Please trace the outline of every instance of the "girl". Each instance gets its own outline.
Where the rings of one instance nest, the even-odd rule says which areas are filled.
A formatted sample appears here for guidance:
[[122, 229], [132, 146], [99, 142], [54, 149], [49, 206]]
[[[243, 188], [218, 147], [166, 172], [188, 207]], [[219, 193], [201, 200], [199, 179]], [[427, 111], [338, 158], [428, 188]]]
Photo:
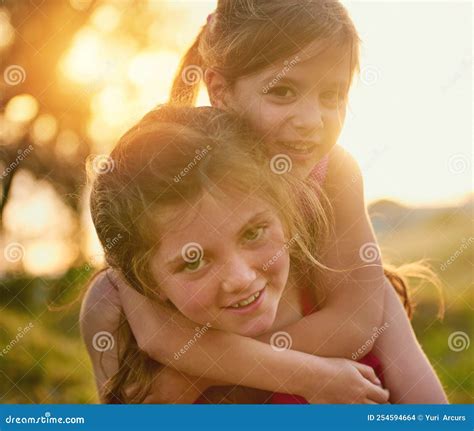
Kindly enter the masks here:
[[[251, 148], [256, 139], [239, 122], [211, 108], [190, 109], [165, 107], [151, 113], [123, 137], [112, 154], [115, 170], [96, 179], [91, 198], [91, 211], [99, 237], [105, 245], [112, 234], [124, 239], [114, 247], [107, 247], [107, 261], [123, 273], [130, 285], [151, 298], [156, 297], [200, 325], [247, 336], [278, 330], [284, 325], [300, 319], [304, 306], [315, 306], [321, 290], [311, 288], [319, 263], [313, 256], [318, 253], [318, 239], [324, 235], [324, 214], [312, 188], [305, 187], [294, 176], [276, 177], [265, 165], [264, 158]], [[279, 362], [270, 371], [254, 360], [251, 381], [257, 388], [256, 376], [266, 381], [271, 377], [281, 390], [303, 396], [314, 402], [331, 402], [332, 393], [345, 391], [348, 402], [386, 402], [388, 393], [375, 384], [377, 380], [369, 367], [346, 360], [318, 358], [292, 351], [278, 352]], [[109, 385], [109, 394], [123, 401], [142, 401], [152, 388], [158, 366], [137, 350], [146, 346], [151, 330], [139, 330], [136, 344], [127, 326], [122, 326], [125, 335], [115, 337], [125, 344], [114, 351], [120, 358], [120, 368]], [[145, 323], [154, 327], [161, 312], [123, 283], [119, 283], [132, 327]], [[303, 402], [301, 398], [289, 398], [283, 395], [233, 390], [233, 401]], [[214, 332], [213, 340], [207, 340], [207, 331], [196, 346], [211, 353], [208, 357], [201, 352], [200, 366], [214, 367], [210, 344], [220, 340]], [[82, 326], [85, 340], [90, 340], [90, 306], [96, 302], [89, 293], [83, 309]], [[433, 373], [422, 356], [411, 357], [407, 368], [423, 367], [433, 382]], [[209, 152], [177, 182], [176, 176], [205, 147]], [[213, 382], [197, 379], [188, 388], [187, 397], [193, 397]], [[406, 380], [399, 379], [386, 383], [398, 393], [406, 393]], [[169, 339], [166, 344], [177, 352], [184, 345], [181, 333], [177, 332], [177, 339]], [[236, 346], [244, 351], [238, 355], [261, 354], [250, 344], [243, 342]], [[236, 361], [237, 372], [227, 369], [229, 379], [234, 381], [241, 372]], [[301, 206], [314, 223], [308, 226], [301, 214]], [[162, 399], [167, 397], [162, 378], [159, 387]], [[93, 345], [90, 350], [96, 369], [98, 364], [92, 350], [102, 350]], [[222, 400], [222, 393], [211, 392], [208, 396]], [[214, 347], [224, 357], [227, 353], [219, 345]], [[408, 330], [401, 334], [407, 341], [412, 338]], [[147, 402], [157, 400], [154, 392]], [[293, 365], [292, 374], [287, 373], [289, 364]], [[140, 306], [140, 317], [133, 313]], [[267, 357], [262, 349], [261, 361]], [[241, 299], [251, 297], [242, 305]]]
[[[213, 105], [245, 117], [264, 137], [265, 147], [276, 177], [281, 171], [278, 160], [285, 160], [285, 170], [317, 188], [322, 199], [327, 196], [332, 208], [333, 222], [328, 236], [320, 251], [322, 264], [337, 270], [318, 273], [318, 283], [327, 294], [321, 309], [287, 325], [283, 329], [292, 338], [292, 349], [320, 355], [351, 358], [384, 323], [384, 294], [392, 289], [384, 276], [380, 256], [365, 207], [361, 172], [353, 159], [340, 148], [335, 145], [344, 120], [348, 91], [359, 62], [358, 51], [359, 39], [350, 18], [339, 2], [271, 0], [220, 0], [216, 9], [184, 58], [172, 90], [172, 101], [191, 105], [195, 100], [199, 82], [190, 80], [191, 72], [204, 71], [205, 82]], [[183, 334], [187, 340], [194, 336], [194, 326], [186, 330], [164, 317], [155, 338], [144, 341], [141, 335], [150, 326], [144, 323], [143, 331], [134, 331], [144, 350], [161, 362], [189, 373], [276, 391], [275, 382], [261, 370], [253, 375], [255, 360], [250, 353], [239, 358], [240, 366], [233, 377], [228, 374], [234, 363], [231, 357], [220, 358], [222, 350], [211, 343], [205, 352], [222, 365], [209, 370], [199, 351], [193, 349], [177, 361], [173, 359], [175, 351], [160, 341]], [[89, 294], [98, 301], [88, 318], [92, 328], [114, 327], [122, 306], [121, 300], [106, 277], [98, 277]], [[281, 355], [268, 346], [246, 339], [247, 352], [259, 352], [263, 368], [271, 370], [280, 365]], [[230, 352], [237, 343], [235, 336], [211, 333], [206, 334], [207, 340], [216, 337]], [[328, 397], [333, 402], [353, 402], [338, 391]], [[271, 335], [260, 335], [259, 340], [269, 343]], [[398, 358], [397, 353], [388, 357], [390, 364]], [[103, 373], [99, 373], [101, 383], [108, 377]], [[116, 364], [112, 355], [109, 362]]]

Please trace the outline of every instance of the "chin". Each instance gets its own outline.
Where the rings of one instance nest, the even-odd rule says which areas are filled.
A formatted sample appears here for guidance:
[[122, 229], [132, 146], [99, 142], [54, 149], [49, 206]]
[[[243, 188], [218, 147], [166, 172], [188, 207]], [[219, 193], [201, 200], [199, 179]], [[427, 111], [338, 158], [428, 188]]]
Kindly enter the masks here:
[[269, 331], [272, 327], [274, 323], [276, 315], [276, 311], [268, 312], [261, 316], [255, 319], [251, 322], [245, 327], [235, 332], [237, 332], [241, 335], [249, 337], [256, 337], [265, 333]]

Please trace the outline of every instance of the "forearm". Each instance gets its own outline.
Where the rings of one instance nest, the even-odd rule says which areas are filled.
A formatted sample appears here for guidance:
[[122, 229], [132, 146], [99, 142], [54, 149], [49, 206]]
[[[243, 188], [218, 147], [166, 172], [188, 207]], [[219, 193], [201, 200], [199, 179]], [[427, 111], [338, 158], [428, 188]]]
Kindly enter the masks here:
[[446, 395], [438, 378], [417, 340], [400, 300], [393, 289], [386, 289], [385, 294], [384, 330], [375, 342], [374, 352], [382, 362], [385, 384], [391, 393], [390, 402], [395, 403], [418, 404], [443, 404], [448, 402]]
[[[124, 310], [140, 349], [147, 353], [151, 358], [163, 364], [188, 374], [231, 384], [251, 387], [271, 391], [287, 392], [304, 396], [309, 385], [315, 383], [321, 368], [319, 365], [322, 359], [296, 351], [288, 350], [277, 352], [269, 345], [253, 339], [209, 328], [196, 340], [196, 325], [177, 312], [144, 297], [126, 285], [121, 285], [119, 290]], [[189, 347], [185, 352], [181, 353], [185, 346]]]
[[195, 338], [195, 330], [184, 325], [177, 325], [170, 320], [161, 324], [155, 340], [150, 340], [145, 350], [153, 359], [185, 373], [230, 384], [257, 388], [270, 391], [291, 393], [305, 396], [308, 382], [315, 382], [318, 372], [318, 358], [299, 352], [288, 350], [277, 352], [271, 346], [253, 339], [217, 330], [210, 329], [182, 355], [176, 355], [182, 348]]
[[[366, 341], [370, 339], [375, 330], [381, 326], [383, 314], [383, 293], [385, 288], [392, 288], [387, 279], [383, 277], [382, 282], [372, 281], [362, 288], [361, 284], [346, 286], [338, 290], [338, 294], [320, 310], [305, 317], [294, 323], [278, 329], [288, 333], [292, 340], [292, 349], [311, 354], [327, 357], [337, 357], [353, 359], [355, 354]], [[357, 298], [356, 290], [371, 289], [373, 293], [365, 296], [361, 295], [360, 302]], [[270, 342], [272, 333], [268, 333], [257, 338], [261, 341]]]

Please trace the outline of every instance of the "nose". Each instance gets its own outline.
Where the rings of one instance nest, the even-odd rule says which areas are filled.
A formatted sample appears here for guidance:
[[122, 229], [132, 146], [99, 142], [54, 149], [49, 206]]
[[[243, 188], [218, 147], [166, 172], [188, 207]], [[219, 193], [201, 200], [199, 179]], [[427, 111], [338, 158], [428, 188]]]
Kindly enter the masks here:
[[323, 112], [318, 101], [308, 97], [299, 102], [294, 113], [292, 122], [295, 130], [301, 137], [309, 139], [316, 134], [324, 127]]
[[221, 287], [224, 292], [229, 293], [237, 293], [245, 290], [257, 279], [257, 273], [242, 255], [237, 253], [228, 259], [221, 269]]

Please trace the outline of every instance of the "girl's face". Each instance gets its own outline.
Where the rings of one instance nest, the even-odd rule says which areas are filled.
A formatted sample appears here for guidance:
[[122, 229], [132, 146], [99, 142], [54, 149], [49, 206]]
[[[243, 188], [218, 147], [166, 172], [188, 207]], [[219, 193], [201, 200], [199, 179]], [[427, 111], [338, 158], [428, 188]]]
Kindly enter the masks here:
[[182, 204], [169, 209], [160, 215], [161, 231], [166, 233], [161, 237], [160, 245], [152, 262], [153, 272], [163, 298], [171, 301], [183, 315], [197, 323], [247, 336], [254, 336], [268, 331], [273, 324], [282, 293], [287, 282], [290, 264], [283, 227], [275, 211], [262, 199], [236, 192], [230, 192], [218, 200], [208, 193], [204, 194], [197, 204]]
[[[314, 44], [291, 58], [283, 59], [280, 63], [272, 65], [249, 76], [239, 78], [230, 90], [222, 92], [223, 98], [214, 100], [219, 107], [236, 111], [245, 117], [263, 136], [268, 145], [270, 156], [283, 153], [289, 156], [292, 162], [293, 170], [296, 174], [303, 177], [307, 176], [313, 167], [336, 143], [345, 118], [347, 94], [350, 85], [351, 67], [350, 49], [330, 47], [315, 55], [318, 46]], [[213, 88], [208, 81], [209, 91]]]

